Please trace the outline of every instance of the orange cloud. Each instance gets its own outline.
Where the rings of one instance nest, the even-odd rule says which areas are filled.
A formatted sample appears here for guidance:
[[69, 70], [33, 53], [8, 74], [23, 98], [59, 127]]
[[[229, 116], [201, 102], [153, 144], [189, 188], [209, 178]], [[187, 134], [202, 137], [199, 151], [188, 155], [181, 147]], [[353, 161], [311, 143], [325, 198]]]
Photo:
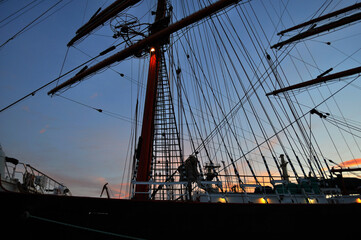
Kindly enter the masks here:
[[131, 196], [130, 195], [128, 190], [130, 186], [130, 183], [121, 183], [119, 184], [112, 184], [110, 187], [110, 189], [115, 198], [127, 199]]
[[89, 97], [92, 99], [93, 99], [99, 96], [100, 95], [96, 92], [91, 96]]
[[354, 159], [346, 161], [340, 164], [341, 167], [348, 167], [357, 166], [361, 164], [361, 158], [357, 158], [359, 159]]
[[129, 199], [131, 195], [128, 191], [124, 190], [120, 191], [118, 189], [117, 193], [114, 193], [114, 197], [116, 198], [123, 199]]
[[[118, 184], [108, 183], [108, 188], [110, 193], [110, 197], [113, 198], [129, 199], [130, 195], [128, 190], [130, 186], [130, 183], [120, 183]], [[103, 177], [97, 177], [93, 180], [95, 180], [95, 182], [99, 184], [99, 187], [107, 183], [107, 180]], [[100, 187], [99, 189], [101, 189]]]
[[43, 129], [41, 129], [39, 133], [42, 134], [46, 132], [46, 131], [49, 126], [50, 125], [46, 125]]
[[105, 178], [103, 177], [98, 177], [94, 179], [96, 180], [95, 181], [100, 183], [101, 184], [105, 184], [107, 182]]

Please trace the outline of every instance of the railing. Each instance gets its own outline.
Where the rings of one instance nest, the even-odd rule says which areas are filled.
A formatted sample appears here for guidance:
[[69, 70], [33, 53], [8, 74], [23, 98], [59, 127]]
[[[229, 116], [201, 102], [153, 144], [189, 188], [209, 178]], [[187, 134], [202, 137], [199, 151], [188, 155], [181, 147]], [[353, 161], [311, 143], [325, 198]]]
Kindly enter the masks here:
[[[160, 186], [170, 186], [183, 185], [185, 188], [188, 184], [189, 183], [187, 181], [175, 182], [156, 182], [150, 181], [146, 182], [132, 181], [133, 186], [134, 185], [148, 185], [148, 189], [152, 189], [147, 192], [135, 192], [135, 187], [133, 187], [132, 192], [132, 196], [137, 193], [137, 194], [141, 194], [148, 195], [149, 200], [150, 199], [157, 200], [161, 200], [156, 197], [152, 196], [152, 190], [153, 190]], [[162, 200], [176, 200], [183, 199], [181, 198], [187, 199], [188, 195], [188, 191], [179, 191], [179, 189], [172, 189], [165, 195], [167, 195], [165, 199]], [[220, 187], [222, 184], [221, 182], [211, 181], [199, 181], [197, 184], [204, 186], [211, 185], [216, 185]], [[195, 184], [194, 182], [192, 188], [194, 188]]]
[[28, 164], [21, 163], [15, 164], [11, 167], [6, 161], [5, 166], [6, 169], [5, 174], [5, 180], [10, 180], [13, 184], [17, 184], [20, 192], [25, 192], [43, 194], [66, 195], [71, 195], [70, 190], [63, 184], [59, 182], [40, 171], [36, 169]]
[[[261, 191], [267, 191], [267, 188], [273, 188], [275, 184], [280, 184], [284, 182], [285, 181], [281, 179], [281, 177], [274, 176], [271, 180], [269, 176], [256, 176], [257, 178], [257, 183], [256, 181], [252, 175], [240, 175], [238, 180], [238, 177], [234, 175], [218, 175], [219, 179], [222, 181], [223, 185], [223, 191], [228, 192], [242, 192], [251, 193], [255, 192], [256, 189], [261, 189]], [[297, 183], [297, 182], [296, 178], [294, 178], [290, 177], [290, 182], [294, 182]]]

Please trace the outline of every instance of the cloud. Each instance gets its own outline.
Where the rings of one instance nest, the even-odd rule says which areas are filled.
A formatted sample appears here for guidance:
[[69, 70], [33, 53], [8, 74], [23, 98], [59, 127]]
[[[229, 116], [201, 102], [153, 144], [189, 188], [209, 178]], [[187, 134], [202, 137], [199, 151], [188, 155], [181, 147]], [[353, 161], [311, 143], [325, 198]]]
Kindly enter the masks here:
[[111, 190], [114, 196], [114, 197], [124, 199], [129, 199], [130, 197], [129, 189], [130, 187], [130, 183], [119, 183], [121, 184], [111, 185]]
[[49, 125], [47, 125], [42, 129], [41, 129], [39, 133], [42, 134], [46, 132], [46, 131], [49, 127]]
[[[115, 198], [128, 199], [130, 196], [129, 191], [130, 183], [119, 183], [119, 178], [108, 178], [97, 176], [72, 176], [61, 174], [62, 173], [47, 172], [51, 178], [52, 177], [62, 183], [68, 187], [73, 195], [76, 196], [101, 197], [100, 196], [104, 184], [108, 183], [107, 187], [108, 187], [110, 198]], [[103, 193], [103, 198], [107, 196]]]
[[30, 112], [30, 110], [29, 106], [22, 106], [21, 109], [27, 112]]
[[89, 97], [92, 99], [93, 99], [97, 97], [98, 97], [98, 93], [97, 92], [95, 93], [91, 96]]
[[47, 174], [51, 177], [62, 183], [70, 189], [71, 193], [75, 196], [82, 196], [99, 197], [101, 192], [102, 188], [107, 181], [102, 177], [88, 176], [74, 175], [70, 175], [59, 172], [46, 171], [46, 175]]
[[349, 167], [356, 166], [361, 164], [361, 158], [357, 158], [359, 159], [354, 159], [346, 161], [340, 164], [341, 167]]
[[[111, 198], [120, 198], [125, 199], [129, 198], [130, 195], [128, 190], [130, 186], [130, 183], [118, 183], [120, 184], [108, 183], [109, 182], [103, 177], [97, 177], [96, 179], [95, 177], [95, 182], [99, 183], [99, 186], [105, 186], [103, 185], [107, 183], [109, 184], [107, 185], [110, 195]], [[103, 195], [105, 195], [104, 193]]]
[[100, 183], [101, 184], [105, 184], [107, 182], [105, 178], [103, 177], [98, 177], [94, 179], [96, 180], [95, 181]]

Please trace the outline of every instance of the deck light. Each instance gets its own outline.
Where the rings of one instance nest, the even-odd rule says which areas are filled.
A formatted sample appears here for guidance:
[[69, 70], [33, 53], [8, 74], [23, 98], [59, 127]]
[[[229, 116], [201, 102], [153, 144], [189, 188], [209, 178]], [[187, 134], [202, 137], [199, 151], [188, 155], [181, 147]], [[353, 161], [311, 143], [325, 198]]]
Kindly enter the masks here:
[[308, 203], [311, 204], [316, 204], [317, 203], [317, 199], [315, 198], [307, 198]]
[[264, 197], [259, 199], [259, 203], [264, 204], [268, 204], [269, 202], [267, 198]]

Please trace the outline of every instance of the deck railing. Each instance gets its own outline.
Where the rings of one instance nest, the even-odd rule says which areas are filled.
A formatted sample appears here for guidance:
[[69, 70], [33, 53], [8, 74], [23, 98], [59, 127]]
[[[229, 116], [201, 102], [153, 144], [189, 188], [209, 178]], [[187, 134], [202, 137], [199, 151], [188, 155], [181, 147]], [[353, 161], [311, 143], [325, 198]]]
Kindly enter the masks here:
[[6, 169], [5, 174], [5, 179], [8, 180], [14, 184], [17, 184], [20, 192], [25, 192], [43, 194], [66, 195], [71, 195], [70, 190], [63, 184], [28, 164], [20, 163], [10, 165], [6, 161], [5, 165]]

